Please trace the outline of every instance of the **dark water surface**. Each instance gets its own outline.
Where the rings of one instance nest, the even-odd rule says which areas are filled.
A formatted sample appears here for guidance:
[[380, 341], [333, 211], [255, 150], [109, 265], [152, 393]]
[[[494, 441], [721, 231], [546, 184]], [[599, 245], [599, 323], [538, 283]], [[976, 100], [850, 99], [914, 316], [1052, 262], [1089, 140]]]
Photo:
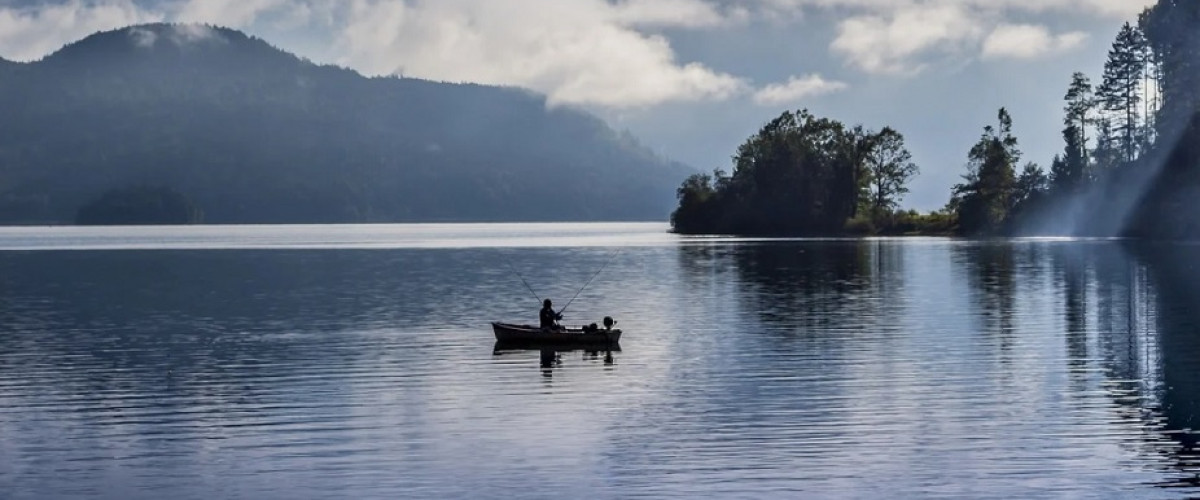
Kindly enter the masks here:
[[[678, 238], [659, 224], [471, 225], [0, 229], [0, 498], [695, 498], [1178, 498], [1200, 495], [1194, 426], [1200, 425], [1200, 271], [1192, 265], [1198, 247], [1069, 240], [958, 241], [952, 240], [777, 241]], [[511, 269], [560, 306], [611, 258], [610, 264], [567, 310], [567, 323], [589, 323], [612, 314], [625, 332], [619, 353], [562, 352], [545, 367], [541, 351], [495, 351], [489, 320], [536, 322], [537, 303]]]

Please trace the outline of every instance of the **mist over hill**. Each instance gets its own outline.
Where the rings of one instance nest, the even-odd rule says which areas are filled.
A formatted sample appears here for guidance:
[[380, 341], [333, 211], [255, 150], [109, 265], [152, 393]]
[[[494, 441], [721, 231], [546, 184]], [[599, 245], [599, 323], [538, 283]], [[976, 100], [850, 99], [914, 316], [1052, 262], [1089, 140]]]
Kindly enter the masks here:
[[616, 132], [598, 118], [572, 108], [547, 108], [544, 97], [524, 90], [399, 78], [368, 78], [345, 68], [317, 65], [234, 30], [193, 25], [153, 24], [94, 34], [33, 63], [0, 62], [0, 182], [0, 223], [69, 223], [78, 209], [109, 191], [142, 185], [170, 187], [193, 200], [209, 223], [273, 223], [584, 220], [664, 220], [674, 204], [674, 190], [692, 169], [659, 157], [627, 135]]

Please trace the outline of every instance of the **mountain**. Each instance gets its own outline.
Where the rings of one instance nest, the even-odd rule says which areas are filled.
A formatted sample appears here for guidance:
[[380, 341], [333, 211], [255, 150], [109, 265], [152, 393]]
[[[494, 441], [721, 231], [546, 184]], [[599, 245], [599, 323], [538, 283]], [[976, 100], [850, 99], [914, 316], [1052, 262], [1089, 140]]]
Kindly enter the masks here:
[[594, 220], [663, 220], [674, 205], [674, 189], [691, 169], [663, 159], [590, 114], [563, 107], [548, 107], [544, 97], [524, 90], [391, 77], [369, 78], [347, 69], [311, 63], [235, 30], [196, 25], [151, 24], [94, 34], [33, 63], [0, 63], [0, 109], [7, 110], [0, 124], [0, 224], [72, 221], [78, 209], [111, 191], [139, 186], [162, 186], [182, 193], [199, 207], [208, 223], [273, 223]]

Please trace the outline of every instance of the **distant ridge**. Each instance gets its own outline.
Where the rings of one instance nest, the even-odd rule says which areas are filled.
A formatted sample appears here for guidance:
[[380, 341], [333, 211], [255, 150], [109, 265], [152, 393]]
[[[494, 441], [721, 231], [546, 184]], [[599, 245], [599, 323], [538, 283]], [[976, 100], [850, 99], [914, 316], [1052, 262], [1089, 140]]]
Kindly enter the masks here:
[[548, 108], [544, 97], [524, 90], [468, 84], [450, 84], [403, 78], [367, 78], [345, 68], [317, 65], [233, 29], [189, 24], [147, 24], [94, 34], [29, 64], [0, 60], [0, 69], [19, 68], [0, 79], [0, 109], [11, 110], [0, 124], [0, 224], [72, 221], [77, 210], [108, 190], [137, 185], [160, 185], [182, 192], [199, 206], [209, 223], [604, 220], [664, 220], [674, 203], [674, 188], [692, 169], [663, 159], [593, 116], [570, 108]]

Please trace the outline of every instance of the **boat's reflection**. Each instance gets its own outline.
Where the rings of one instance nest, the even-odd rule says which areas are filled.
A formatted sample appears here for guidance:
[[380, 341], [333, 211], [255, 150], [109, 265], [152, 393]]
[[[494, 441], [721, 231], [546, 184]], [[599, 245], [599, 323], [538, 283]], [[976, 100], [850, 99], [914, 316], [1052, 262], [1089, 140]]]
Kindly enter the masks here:
[[539, 364], [545, 377], [551, 376], [553, 369], [562, 365], [563, 353], [576, 352], [581, 352], [583, 361], [597, 361], [602, 360], [605, 366], [612, 366], [616, 363], [614, 353], [622, 351], [619, 344], [600, 346], [593, 344], [576, 345], [566, 344], [543, 345], [523, 343], [503, 342], [497, 341], [493, 349], [493, 355], [498, 356], [528, 353], [530, 351], [540, 351]]

